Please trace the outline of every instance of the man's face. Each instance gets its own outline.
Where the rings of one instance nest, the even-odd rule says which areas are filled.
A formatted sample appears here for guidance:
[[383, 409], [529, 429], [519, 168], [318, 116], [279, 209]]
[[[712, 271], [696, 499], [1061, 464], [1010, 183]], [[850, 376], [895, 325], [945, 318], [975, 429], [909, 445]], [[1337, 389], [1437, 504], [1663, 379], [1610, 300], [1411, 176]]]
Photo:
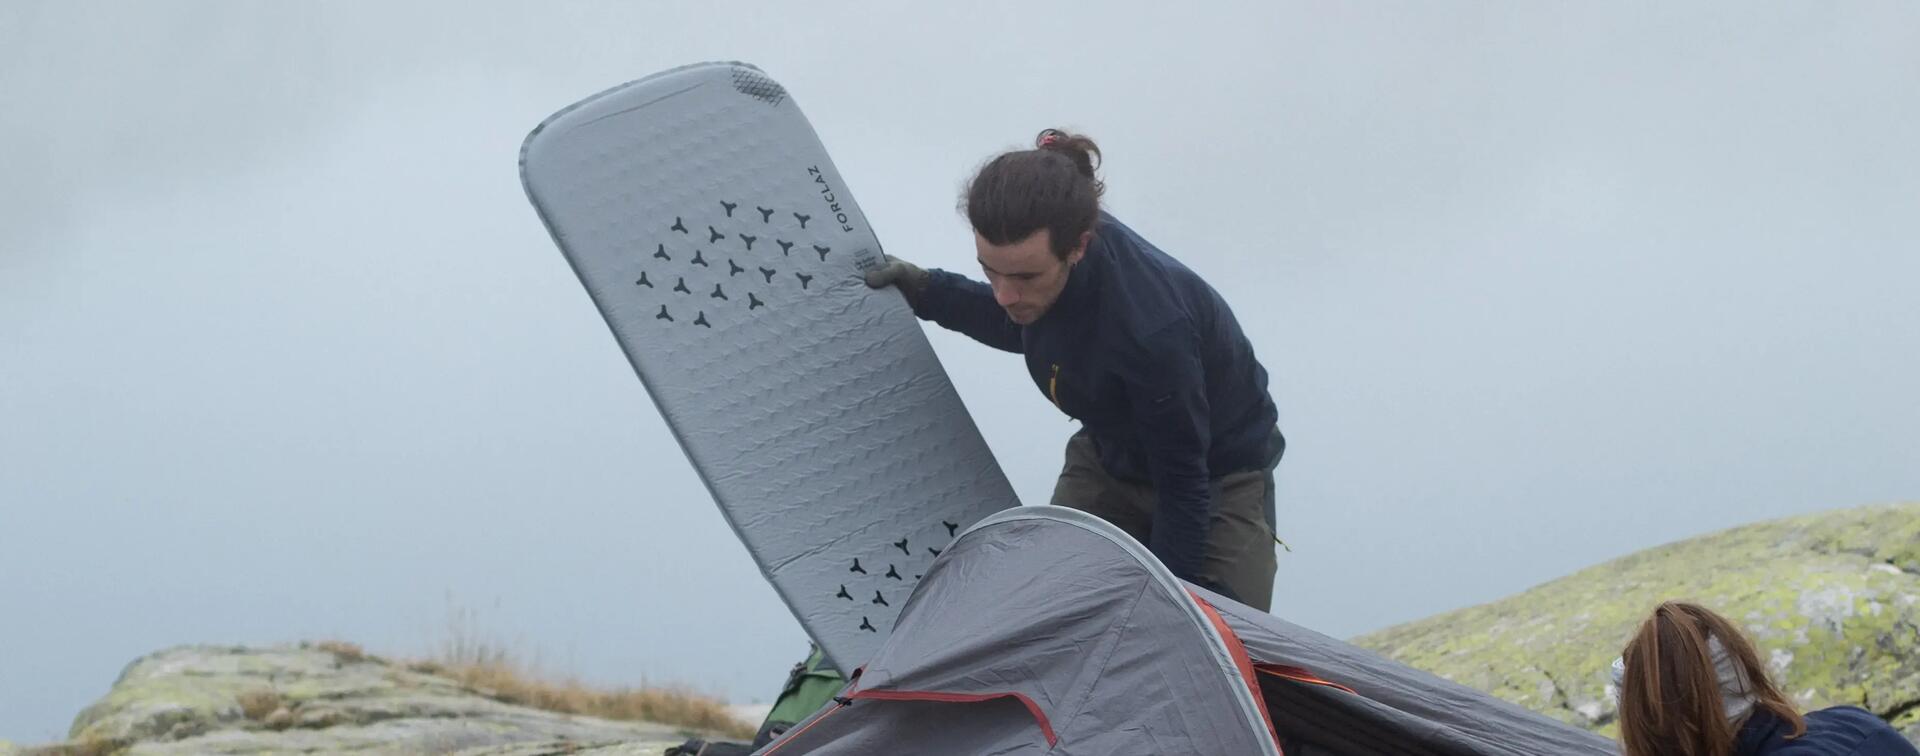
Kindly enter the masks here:
[[1064, 261], [1051, 251], [1050, 231], [1044, 228], [1010, 245], [993, 245], [976, 233], [975, 238], [979, 262], [999, 304], [1015, 324], [1028, 325], [1040, 319], [1055, 303], [1066, 285], [1072, 265], [1083, 257], [1091, 233], [1083, 234]]

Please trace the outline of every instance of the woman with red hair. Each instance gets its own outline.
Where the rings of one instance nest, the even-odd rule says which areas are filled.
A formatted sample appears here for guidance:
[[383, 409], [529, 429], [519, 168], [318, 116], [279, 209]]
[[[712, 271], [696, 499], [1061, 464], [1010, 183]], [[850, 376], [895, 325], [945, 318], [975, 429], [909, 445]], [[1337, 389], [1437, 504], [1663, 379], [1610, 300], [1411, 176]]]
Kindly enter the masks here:
[[1684, 602], [1662, 603], [1639, 629], [1614, 667], [1614, 682], [1618, 690], [1621, 736], [1626, 756], [1920, 756], [1920, 751], [1880, 717], [1858, 707], [1842, 706], [1802, 714], [1770, 679], [1751, 642], [1729, 621], [1704, 607]]

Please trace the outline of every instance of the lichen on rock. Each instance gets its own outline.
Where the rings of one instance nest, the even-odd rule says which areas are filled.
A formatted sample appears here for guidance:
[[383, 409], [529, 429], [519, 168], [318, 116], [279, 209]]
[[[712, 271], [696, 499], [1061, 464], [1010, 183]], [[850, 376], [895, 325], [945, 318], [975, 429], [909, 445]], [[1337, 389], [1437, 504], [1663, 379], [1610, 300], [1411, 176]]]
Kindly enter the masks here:
[[1615, 736], [1617, 710], [1609, 690], [1608, 668], [1637, 626], [1661, 600], [1692, 600], [1718, 611], [1748, 631], [1786, 692], [1805, 708], [1852, 704], [1884, 716], [1920, 743], [1920, 583], [1920, 504], [1901, 504], [1809, 515], [1740, 527], [1635, 553], [1542, 585], [1503, 600], [1451, 612], [1363, 636], [1355, 642], [1396, 659], [1577, 725]]
[[[1488, 604], [1462, 609], [1364, 636], [1355, 642], [1404, 662], [1610, 737], [1618, 729], [1607, 669], [1637, 625], [1660, 600], [1687, 599], [1708, 605], [1747, 629], [1785, 690], [1807, 709], [1847, 703], [1875, 711], [1920, 744], [1920, 503], [1803, 516], [1742, 527], [1637, 552]], [[273, 753], [454, 754], [461, 756], [657, 756], [694, 733], [659, 724], [620, 722], [522, 707], [461, 684], [430, 664], [396, 665], [339, 643], [269, 649], [202, 646], [167, 649], [132, 662], [106, 696], [75, 718], [71, 742], [129, 756], [246, 755]], [[34, 753], [0, 741], [0, 756]]]
[[687, 736], [680, 729], [653, 723], [623, 722], [544, 711], [500, 702], [441, 677], [368, 656], [346, 655], [305, 644], [301, 646], [264, 649], [204, 646], [176, 647], [143, 657], [128, 666], [108, 694], [77, 717], [70, 733], [71, 743], [114, 744], [121, 747], [103, 749], [134, 756], [184, 756], [188, 754], [351, 753], [522, 753], [499, 750], [526, 747], [525, 753], [594, 753], [593, 747], [627, 747], [630, 753], [658, 752]]

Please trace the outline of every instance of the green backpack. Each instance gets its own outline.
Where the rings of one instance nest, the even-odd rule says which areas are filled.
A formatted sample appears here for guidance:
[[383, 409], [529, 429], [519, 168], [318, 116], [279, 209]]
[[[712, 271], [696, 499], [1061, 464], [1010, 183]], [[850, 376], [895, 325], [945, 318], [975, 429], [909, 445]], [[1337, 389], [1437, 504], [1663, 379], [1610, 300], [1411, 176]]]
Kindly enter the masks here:
[[759, 748], [785, 732], [789, 728], [827, 706], [846, 685], [846, 680], [837, 670], [827, 664], [823, 652], [814, 644], [808, 659], [794, 666], [782, 691], [755, 738], [754, 745]]
[[751, 744], [709, 742], [697, 739], [667, 750], [667, 756], [745, 756], [766, 745], [796, 724], [827, 706], [846, 685], [845, 679], [832, 667], [828, 665], [819, 647], [814, 645], [808, 658], [794, 666], [776, 701]]

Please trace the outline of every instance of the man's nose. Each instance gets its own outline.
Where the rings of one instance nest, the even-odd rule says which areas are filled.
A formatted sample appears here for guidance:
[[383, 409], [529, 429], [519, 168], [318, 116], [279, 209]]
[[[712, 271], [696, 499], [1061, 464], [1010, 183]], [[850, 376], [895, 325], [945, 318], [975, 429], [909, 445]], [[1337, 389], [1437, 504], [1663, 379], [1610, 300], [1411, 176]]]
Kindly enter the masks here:
[[1010, 306], [1018, 302], [1019, 298], [1011, 286], [1004, 285], [992, 286], [996, 303], [1003, 308]]

